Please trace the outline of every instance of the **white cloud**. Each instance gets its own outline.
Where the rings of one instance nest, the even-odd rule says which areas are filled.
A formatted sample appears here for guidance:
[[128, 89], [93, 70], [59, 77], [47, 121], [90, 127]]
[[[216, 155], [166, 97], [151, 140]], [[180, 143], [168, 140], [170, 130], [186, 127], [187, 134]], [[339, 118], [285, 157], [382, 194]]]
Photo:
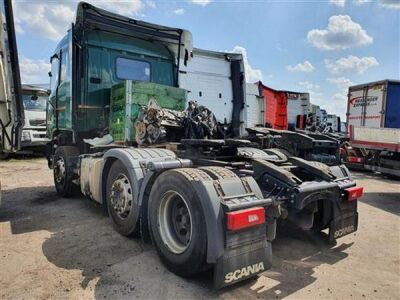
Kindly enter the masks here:
[[35, 60], [21, 56], [19, 60], [21, 79], [22, 83], [34, 84], [37, 83], [48, 83], [49, 81], [48, 73], [51, 68], [50, 64], [47, 60], [43, 59], [39, 59]]
[[204, 6], [202, 7], [206, 6], [211, 3], [211, 0], [190, 0], [191, 3], [202, 6]]
[[353, 0], [353, 3], [358, 6], [362, 5], [366, 3], [371, 2], [371, 0]]
[[349, 86], [353, 85], [353, 83], [350, 79], [343, 77], [337, 77], [335, 78], [329, 78], [327, 79], [328, 81], [329, 82], [336, 85], [338, 89], [347, 91]]
[[253, 83], [263, 79], [262, 71], [259, 69], [254, 69], [249, 63], [247, 54], [247, 50], [243, 47], [239, 46], [235, 46], [230, 52], [236, 53], [240, 53], [242, 54], [244, 63], [246, 80], [247, 82], [252, 83]]
[[173, 13], [177, 15], [182, 15], [186, 12], [185, 11], [183, 8], [179, 8], [173, 11]]
[[157, 8], [157, 6], [155, 2], [150, 0], [147, 0], [146, 3], [147, 6], [153, 9]]
[[347, 106], [347, 101], [346, 103], [347, 95], [347, 91], [344, 87], [347, 81], [342, 78], [330, 78], [332, 83], [337, 85], [338, 89], [333, 94], [329, 95], [323, 93], [320, 86], [309, 81], [301, 81], [297, 84], [302, 88], [304, 92], [308, 92], [310, 95], [310, 101], [312, 104], [319, 105], [321, 108], [326, 110], [328, 114], [335, 114], [344, 118]]
[[308, 81], [302, 81], [298, 82], [298, 84], [308, 90], [315, 90], [320, 88], [320, 86], [316, 84], [314, 84]]
[[360, 57], [349, 55], [349, 56], [341, 58], [335, 61], [329, 60], [325, 60], [325, 65], [328, 70], [333, 74], [339, 74], [343, 72], [350, 72], [354, 73], [363, 74], [367, 70], [372, 67], [380, 66], [378, 62], [375, 57]]
[[307, 60], [302, 63], [300, 63], [294, 66], [289, 65], [285, 68], [290, 72], [308, 72], [306, 73], [313, 72], [315, 69], [315, 67]]
[[[39, 0], [34, 2], [24, 2], [14, 1], [14, 11], [15, 21], [17, 25], [17, 29], [19, 33], [26, 32], [26, 29], [41, 35], [45, 38], [52, 40], [59, 40], [67, 31], [74, 18], [78, 0], [66, 1], [62, 3], [50, 2], [43, 0]], [[93, 0], [87, 2], [110, 11], [127, 16], [138, 16], [141, 11], [144, 7], [143, 2], [139, 0], [132, 0], [128, 2], [121, 0]]]
[[46, 38], [53, 40], [59, 40], [66, 32], [69, 25], [72, 21], [74, 14], [73, 8], [71, 4], [46, 5], [42, 2], [15, 2], [14, 6], [16, 23], [19, 24], [20, 28], [25, 32], [27, 28], [34, 32], [44, 36]]
[[344, 105], [346, 102], [347, 98], [346, 94], [340, 93], [336, 93], [332, 96], [332, 100], [336, 102], [344, 102], [341, 104], [343, 104], [340, 110], [343, 111], [345, 107], [345, 105]]
[[[298, 85], [310, 94], [310, 101], [312, 104], [319, 105], [321, 109], [325, 109], [329, 114], [335, 114], [344, 117], [346, 109], [346, 98], [347, 92], [341, 87], [336, 93], [331, 96], [327, 96], [321, 91], [320, 86], [309, 81], [299, 81]], [[344, 83], [341, 82], [347, 82], [341, 78], [332, 78], [335, 84], [344, 86]]]
[[334, 94], [330, 97], [330, 101], [327, 101], [326, 105], [326, 109], [329, 114], [336, 114], [336, 115], [341, 117], [342, 121], [344, 121], [347, 107], [347, 93], [341, 93], [339, 92]]
[[344, 7], [346, 2], [346, 0], [329, 0], [330, 3], [340, 7]]
[[145, 5], [144, 4], [141, 0], [132, 0], [128, 1], [124, 0], [89, 0], [88, 2], [94, 5], [113, 12], [126, 16], [139, 16], [141, 11], [143, 10]]
[[348, 87], [354, 85], [354, 84], [351, 80], [345, 77], [337, 77], [333, 78], [328, 78], [327, 81], [335, 85], [337, 85], [336, 86], [338, 90], [331, 97], [331, 99], [328, 112], [336, 114], [344, 118], [345, 116], [347, 101]]
[[314, 84], [308, 81], [301, 81], [297, 84], [302, 88], [306, 90], [304, 91], [310, 94], [310, 99], [311, 103], [324, 106], [324, 99], [323, 94], [320, 90], [320, 86], [318, 84]]
[[370, 44], [373, 42], [373, 38], [368, 35], [366, 31], [362, 29], [361, 25], [355, 22], [347, 15], [338, 15], [336, 16], [331, 16], [329, 19], [328, 25], [326, 29], [314, 29], [309, 31], [307, 35], [308, 40], [314, 47], [325, 50], [344, 49]]
[[21, 24], [15, 21], [15, 24], [14, 25], [16, 33], [21, 34], [25, 33], [24, 32], [23, 28], [22, 28]]
[[381, 0], [380, 3], [380, 5], [387, 8], [396, 9], [400, 9], [400, 0]]

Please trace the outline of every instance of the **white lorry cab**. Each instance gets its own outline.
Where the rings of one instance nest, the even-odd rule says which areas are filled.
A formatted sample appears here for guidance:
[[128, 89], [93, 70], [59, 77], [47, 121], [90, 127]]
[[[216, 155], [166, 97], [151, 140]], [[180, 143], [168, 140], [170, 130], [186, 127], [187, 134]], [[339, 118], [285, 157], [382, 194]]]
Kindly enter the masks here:
[[41, 85], [34, 85], [22, 84], [22, 96], [25, 118], [25, 123], [22, 131], [21, 140], [21, 149], [23, 152], [30, 151], [28, 152], [37, 151], [44, 151], [45, 146], [48, 141], [46, 137], [46, 109], [48, 97], [48, 90]]

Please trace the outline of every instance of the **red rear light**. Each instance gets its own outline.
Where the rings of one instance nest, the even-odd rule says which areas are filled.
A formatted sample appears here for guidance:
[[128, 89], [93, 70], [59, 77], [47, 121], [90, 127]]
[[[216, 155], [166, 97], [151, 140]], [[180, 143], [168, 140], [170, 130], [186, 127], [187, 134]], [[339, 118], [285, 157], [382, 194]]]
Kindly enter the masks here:
[[348, 157], [347, 158], [348, 162], [351, 163], [363, 163], [363, 158], [360, 157], [350, 156]]
[[347, 199], [348, 201], [352, 201], [357, 200], [357, 199], [362, 197], [363, 193], [363, 187], [352, 187], [345, 190], [347, 194]]
[[265, 223], [265, 209], [262, 207], [252, 207], [254, 208], [245, 209], [226, 213], [227, 221], [227, 229], [233, 231], [234, 231], [261, 224]]

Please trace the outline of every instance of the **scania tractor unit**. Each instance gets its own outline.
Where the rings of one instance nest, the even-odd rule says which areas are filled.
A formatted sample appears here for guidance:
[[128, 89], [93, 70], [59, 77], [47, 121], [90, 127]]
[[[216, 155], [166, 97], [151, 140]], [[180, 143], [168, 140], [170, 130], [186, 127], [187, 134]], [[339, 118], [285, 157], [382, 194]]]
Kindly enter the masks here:
[[[51, 57], [50, 91], [47, 115], [47, 156], [49, 167], [53, 169], [55, 187], [59, 195], [67, 197], [79, 192], [104, 206], [116, 230], [124, 236], [139, 235], [144, 241], [152, 242], [162, 261], [169, 270], [181, 276], [190, 276], [208, 269], [213, 269], [215, 287], [220, 288], [254, 276], [270, 268], [272, 263], [272, 242], [275, 238], [277, 219], [289, 220], [304, 230], [320, 231], [327, 229], [330, 242], [358, 229], [357, 199], [362, 196], [362, 187], [357, 186], [344, 165], [329, 166], [295, 157], [280, 149], [260, 147], [260, 143], [254, 139], [264, 140], [269, 138], [256, 133], [251, 139], [247, 134], [242, 120], [246, 117], [246, 88], [243, 58], [240, 54], [224, 54], [193, 49], [191, 33], [186, 30], [152, 24], [117, 15], [82, 2], [78, 5], [76, 20]], [[230, 88], [213, 83], [207, 85], [207, 75], [211, 74], [221, 84], [230, 83]], [[224, 70], [206, 64], [207, 58], [216, 60]], [[215, 116], [223, 116], [223, 122]], [[260, 100], [254, 96], [254, 103]]]

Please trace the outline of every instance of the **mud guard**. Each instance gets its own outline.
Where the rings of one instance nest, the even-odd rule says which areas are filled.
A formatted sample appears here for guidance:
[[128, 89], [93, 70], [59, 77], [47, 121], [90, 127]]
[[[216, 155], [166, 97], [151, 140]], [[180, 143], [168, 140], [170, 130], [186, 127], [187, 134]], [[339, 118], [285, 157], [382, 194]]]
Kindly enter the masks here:
[[234, 210], [257, 206], [265, 206], [271, 204], [271, 200], [262, 198], [260, 189], [252, 177], [248, 177], [240, 178], [236, 176], [228, 178], [212, 179], [204, 170], [198, 169], [185, 168], [177, 170], [191, 181], [193, 187], [200, 196], [202, 206], [206, 220], [207, 236], [207, 263], [214, 264], [214, 287], [219, 288], [230, 285], [242, 280], [253, 277], [257, 274], [270, 268], [272, 259], [272, 251], [270, 242], [267, 242], [266, 225], [264, 224], [258, 227], [236, 232], [230, 232], [226, 230], [225, 217], [225, 212], [230, 209]]
[[114, 148], [116, 149], [111, 149], [106, 152], [103, 157], [105, 161], [102, 167], [99, 187], [102, 187], [101, 196], [101, 203], [105, 203], [106, 196], [105, 185], [107, 178], [108, 171], [106, 168], [111, 166], [106, 162], [112, 159], [120, 160], [127, 169], [129, 174], [131, 184], [133, 185], [134, 209], [136, 221], [139, 217], [139, 197], [146, 171], [146, 167], [149, 162], [159, 162], [172, 160], [176, 158], [176, 156], [172, 151], [164, 149], [150, 149], [142, 148], [144, 149], [124, 148]]
[[[265, 226], [262, 226], [254, 232], [242, 232], [236, 235], [238, 236], [227, 234], [227, 248], [224, 253], [224, 255], [219, 258], [214, 268], [214, 286], [218, 289], [252, 277], [271, 268], [272, 264], [272, 247], [271, 243], [265, 239]], [[251, 240], [252, 242], [240, 247], [240, 243], [241, 243]]]

